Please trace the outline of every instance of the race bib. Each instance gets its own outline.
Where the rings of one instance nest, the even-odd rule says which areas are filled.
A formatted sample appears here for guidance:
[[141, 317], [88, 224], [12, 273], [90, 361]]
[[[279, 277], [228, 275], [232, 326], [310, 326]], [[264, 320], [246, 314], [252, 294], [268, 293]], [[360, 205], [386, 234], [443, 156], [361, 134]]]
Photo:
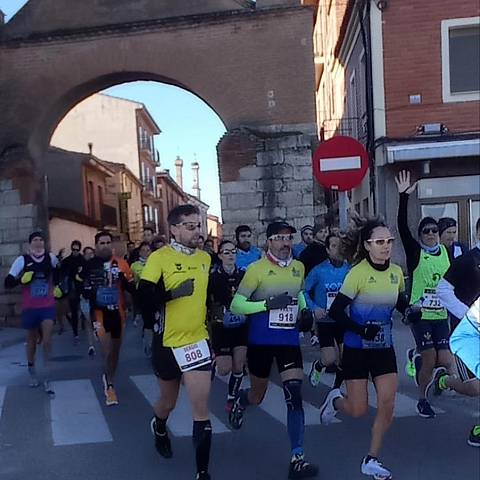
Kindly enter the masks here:
[[119, 303], [119, 289], [112, 287], [99, 287], [96, 292], [96, 305], [100, 307], [117, 307]]
[[49, 292], [49, 283], [47, 280], [43, 280], [37, 279], [32, 282], [30, 286], [30, 293], [32, 298], [40, 298], [47, 297]]
[[327, 292], [327, 301], [326, 310], [329, 311], [338, 293], [337, 291], [333, 292]]
[[436, 293], [436, 289], [425, 289], [423, 299], [422, 306], [423, 310], [434, 311], [442, 310], [443, 306], [439, 298]]
[[201, 340], [201, 341], [177, 348], [171, 348], [181, 372], [186, 372], [211, 363], [210, 349], [206, 340]]
[[392, 346], [391, 323], [386, 324], [382, 324], [378, 322], [369, 322], [369, 324], [376, 325], [380, 325], [381, 328], [373, 340], [362, 339], [362, 349], [381, 349], [388, 348]]
[[296, 324], [298, 313], [298, 304], [288, 305], [285, 309], [275, 309], [269, 311], [269, 328], [276, 329], [294, 329]]
[[246, 323], [246, 316], [244, 315], [236, 315], [231, 312], [232, 311], [226, 310], [225, 311], [223, 317], [223, 324], [225, 328], [233, 328], [238, 327]]

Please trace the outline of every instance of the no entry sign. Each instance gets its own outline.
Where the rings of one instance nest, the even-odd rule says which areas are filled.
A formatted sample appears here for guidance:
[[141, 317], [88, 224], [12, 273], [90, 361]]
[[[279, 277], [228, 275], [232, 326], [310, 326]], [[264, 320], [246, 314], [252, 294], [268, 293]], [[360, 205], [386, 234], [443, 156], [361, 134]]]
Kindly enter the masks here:
[[369, 164], [369, 156], [362, 144], [352, 137], [342, 136], [335, 136], [328, 140], [321, 143], [314, 153], [313, 158], [313, 172], [316, 179], [323, 187], [330, 189], [341, 191], [347, 191], [359, 185], [362, 181], [367, 171]]

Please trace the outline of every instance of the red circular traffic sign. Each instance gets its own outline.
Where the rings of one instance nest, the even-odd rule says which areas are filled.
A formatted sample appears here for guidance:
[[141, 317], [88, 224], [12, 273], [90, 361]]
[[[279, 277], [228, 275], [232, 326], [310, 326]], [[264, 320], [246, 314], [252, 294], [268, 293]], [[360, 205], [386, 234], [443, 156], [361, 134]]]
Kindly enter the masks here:
[[313, 172], [316, 179], [323, 187], [330, 189], [341, 191], [347, 191], [359, 185], [365, 176], [369, 166], [369, 156], [363, 145], [354, 138], [346, 136], [335, 136], [328, 140], [321, 143], [314, 153], [313, 158]]

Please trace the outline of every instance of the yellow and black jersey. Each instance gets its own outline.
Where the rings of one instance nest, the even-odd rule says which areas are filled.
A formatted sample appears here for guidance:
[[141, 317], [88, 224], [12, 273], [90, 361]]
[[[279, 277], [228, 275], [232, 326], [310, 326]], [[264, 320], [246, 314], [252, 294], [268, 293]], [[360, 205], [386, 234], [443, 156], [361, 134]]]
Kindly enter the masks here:
[[194, 279], [194, 290], [192, 295], [168, 301], [164, 306], [163, 319], [163, 345], [167, 347], [180, 347], [209, 337], [206, 326], [206, 309], [207, 291], [211, 258], [209, 254], [199, 249], [190, 255], [179, 252], [170, 246], [165, 246], [150, 255], [141, 275], [141, 279], [161, 286], [161, 290], [170, 291], [189, 279]]

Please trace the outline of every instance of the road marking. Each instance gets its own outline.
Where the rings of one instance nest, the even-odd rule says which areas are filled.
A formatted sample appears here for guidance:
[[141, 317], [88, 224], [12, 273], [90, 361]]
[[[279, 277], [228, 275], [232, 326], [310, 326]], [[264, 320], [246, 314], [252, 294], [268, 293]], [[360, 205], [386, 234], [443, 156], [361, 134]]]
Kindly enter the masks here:
[[107, 424], [97, 397], [90, 380], [84, 379], [52, 382], [51, 384], [56, 396], [50, 401], [52, 437], [54, 446], [93, 443], [111, 442], [113, 439]]
[[[270, 381], [265, 397], [259, 407], [261, 409], [266, 413], [285, 425], [287, 424], [287, 414], [283, 389], [283, 388]], [[303, 404], [305, 417], [305, 425], [320, 425], [320, 410], [304, 400]], [[242, 381], [242, 388], [249, 388], [251, 384], [248, 377]], [[223, 377], [218, 375], [216, 376], [224, 383], [228, 384], [228, 376]], [[340, 419], [335, 418], [333, 423], [341, 423]]]
[[[394, 412], [394, 416], [399, 418], [406, 417], [418, 416], [416, 409], [416, 407], [418, 400], [414, 399], [407, 395], [400, 393], [397, 390]], [[377, 398], [375, 388], [372, 382], [368, 381], [368, 400], [370, 407], [377, 409]], [[321, 374], [321, 383], [331, 389], [332, 387], [334, 379], [334, 375], [330, 374]], [[304, 367], [305, 375], [308, 377], [312, 363], [310, 362], [305, 362]], [[434, 406], [435, 412], [442, 414], [446, 412], [438, 407]]]
[[[169, 416], [168, 427], [174, 436], [192, 436], [192, 415], [190, 406], [184, 386], [181, 385], [180, 390], [175, 409]], [[140, 391], [151, 405], [156, 401], [159, 395], [159, 389], [156, 377], [151, 374], [146, 375], [139, 375], [130, 377]], [[213, 433], [229, 433], [232, 431], [224, 425], [216, 416], [210, 413], [210, 417]]]
[[3, 408], [4, 400], [6, 392], [6, 386], [0, 386], [0, 419], [1, 419]]

